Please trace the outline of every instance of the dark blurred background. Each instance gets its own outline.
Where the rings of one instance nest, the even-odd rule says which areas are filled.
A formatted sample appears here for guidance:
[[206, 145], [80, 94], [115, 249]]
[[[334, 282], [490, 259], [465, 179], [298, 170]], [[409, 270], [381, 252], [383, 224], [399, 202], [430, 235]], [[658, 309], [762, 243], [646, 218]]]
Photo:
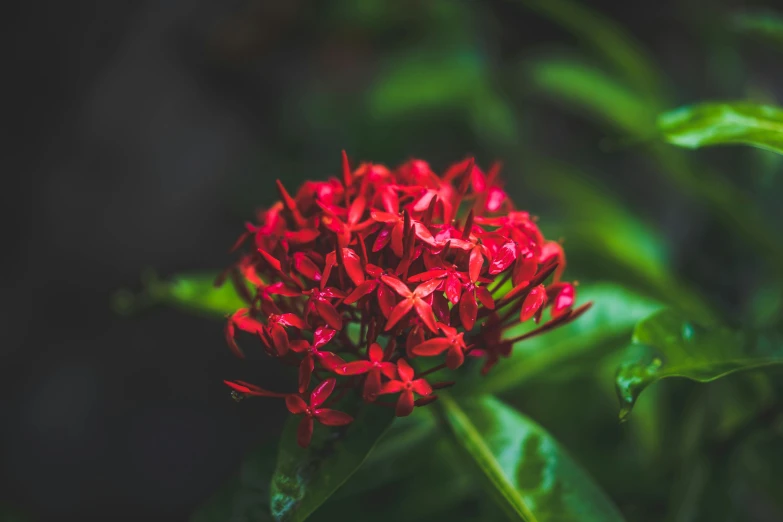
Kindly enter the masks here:
[[[280, 176], [292, 190], [304, 179], [338, 174], [342, 148], [354, 159], [397, 164], [415, 156], [429, 160], [437, 171], [471, 153], [486, 167], [494, 158], [505, 161], [508, 186], [522, 208], [545, 214], [548, 203], [529, 188], [525, 179], [546, 180], [525, 161], [524, 150], [585, 166], [629, 207], [659, 228], [672, 246], [671, 261], [680, 274], [728, 308], [745, 297], [720, 281], [745, 277], [741, 246], [730, 242], [701, 206], [677, 192], [621, 132], [607, 130], [536, 95], [522, 72], [529, 58], [580, 43], [561, 28], [513, 1], [423, 0], [310, 2], [301, 0], [199, 0], [74, 2], [17, 3], [7, 17], [11, 59], [3, 82], [11, 87], [4, 119], [10, 141], [5, 151], [6, 267], [2, 353], [2, 504], [35, 520], [182, 520], [236, 469], [244, 452], [256, 441], [274, 439], [285, 415], [279, 404], [234, 404], [221, 380], [230, 377], [274, 384], [272, 369], [235, 362], [224, 345], [221, 323], [163, 307], [125, 318], [111, 310], [112, 294], [121, 287], [139, 288], [141, 273], [152, 267], [160, 275], [222, 268], [234, 259], [226, 252], [254, 210], [276, 199], [270, 181]], [[716, 27], [715, 17], [759, 2], [713, 1], [622, 2], [603, 0], [589, 5], [626, 28], [662, 69], [676, 104], [710, 98], [741, 97], [752, 91], [773, 99], [782, 97], [780, 55], [752, 44]], [[742, 164], [735, 153], [712, 156], [728, 172]], [[742, 190], [753, 190], [757, 180], [740, 172], [735, 180]]]

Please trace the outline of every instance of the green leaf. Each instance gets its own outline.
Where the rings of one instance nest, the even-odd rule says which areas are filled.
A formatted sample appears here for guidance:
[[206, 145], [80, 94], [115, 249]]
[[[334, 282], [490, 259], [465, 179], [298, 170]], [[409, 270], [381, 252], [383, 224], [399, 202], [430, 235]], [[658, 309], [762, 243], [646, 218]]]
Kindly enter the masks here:
[[638, 136], [647, 136], [654, 130], [655, 114], [655, 107], [641, 95], [618, 80], [591, 64], [577, 58], [569, 57], [552, 57], [534, 60], [526, 65], [526, 76], [535, 87], [550, 97], [581, 109], [619, 128], [623, 131]]
[[273, 522], [269, 502], [269, 492], [271, 480], [275, 464], [275, 448], [273, 444], [266, 444], [260, 446], [247, 456], [242, 465], [239, 474], [228, 482], [191, 516], [190, 522]]
[[[114, 308], [119, 313], [127, 315], [160, 303], [171, 305], [188, 311], [221, 318], [247, 306], [246, 302], [241, 298], [231, 281], [226, 281], [220, 286], [215, 285], [218, 273], [196, 273], [175, 276], [167, 281], [161, 281], [153, 274], [147, 274], [144, 278], [144, 290], [140, 293], [134, 294], [127, 290], [122, 290], [116, 293], [113, 299]], [[248, 291], [253, 289], [248, 285]]]
[[739, 32], [751, 36], [757, 36], [783, 46], [783, 16], [779, 13], [769, 10], [751, 11], [741, 12], [734, 15], [731, 20], [733, 28]]
[[783, 339], [779, 332], [771, 331], [745, 332], [718, 326], [704, 327], [670, 310], [664, 310], [640, 322], [634, 330], [633, 341], [626, 360], [618, 368], [615, 383], [621, 405], [620, 418], [624, 419], [630, 413], [637, 398], [645, 388], [662, 379], [673, 377], [679, 377], [705, 383], [735, 372], [754, 369], [783, 363]]
[[346, 427], [341, 429], [316, 425], [310, 447], [301, 449], [296, 442], [299, 417], [292, 417], [287, 421], [281, 438], [276, 469], [272, 480], [271, 503], [273, 518], [279, 522], [299, 522], [304, 520], [331, 496], [359, 467], [394, 419], [393, 409], [362, 404], [354, 421]]
[[332, 499], [336, 500], [355, 495], [360, 495], [382, 487], [393, 481], [414, 474], [419, 471], [421, 459], [430, 453], [437, 434], [436, 421], [429, 408], [418, 408], [409, 416], [396, 419], [380, 439], [358, 471], [333, 495]]
[[540, 176], [530, 176], [526, 184], [538, 194], [547, 196], [551, 215], [543, 215], [542, 228], [547, 237], [565, 237], [569, 259], [578, 260], [570, 265], [579, 271], [576, 276], [590, 280], [609, 280], [664, 303], [675, 304], [684, 311], [705, 320], [713, 319], [714, 313], [702, 297], [685, 282], [677, 280], [670, 265], [669, 247], [659, 232], [640, 219], [622, 205], [617, 197], [595, 180], [584, 175], [575, 168], [565, 163], [537, 157], [531, 153], [528, 160], [533, 171], [538, 172]]
[[[512, 389], [538, 376], [545, 375], [548, 370], [558, 365], [564, 365], [568, 361], [627, 345], [635, 323], [659, 309], [660, 305], [649, 299], [630, 292], [619, 286], [610, 284], [585, 285], [578, 286], [577, 297], [579, 303], [593, 302], [592, 308], [576, 321], [548, 333], [525, 340], [515, 345], [513, 353], [509, 359], [500, 361], [487, 376], [477, 380], [476, 385], [483, 393], [501, 393]], [[532, 328], [527, 325], [522, 325], [508, 333], [508, 337], [512, 337]], [[594, 369], [588, 365], [582, 365], [586, 372]], [[470, 387], [474, 393], [476, 387]]]
[[746, 102], [728, 102], [726, 103], [704, 103], [680, 108], [660, 115], [657, 123], [667, 142], [686, 148], [695, 149], [705, 146], [737, 144], [745, 144], [783, 154], [783, 108]]
[[615, 70], [618, 74], [622, 74], [636, 92], [643, 93], [649, 103], [662, 98], [661, 76], [656, 67], [631, 35], [613, 21], [579, 3], [568, 0], [519, 0], [522, 4], [557, 23], [597, 51]]
[[404, 55], [390, 63], [387, 67], [377, 78], [374, 86], [369, 92], [369, 111], [375, 118], [386, 119], [422, 110], [443, 108], [452, 109], [469, 108], [469, 102], [479, 93], [483, 92], [486, 81], [486, 69], [483, 57], [472, 48], [459, 53], [452, 52], [444, 56], [440, 53]]
[[491, 396], [485, 396], [458, 404], [453, 398], [444, 394], [438, 404], [458, 443], [475, 462], [487, 480], [491, 490], [512, 520], [528, 522], [557, 522], [569, 520], [610, 522], [623, 520], [622, 516], [611, 501], [592, 480], [564, 451], [546, 431], [528, 418]]

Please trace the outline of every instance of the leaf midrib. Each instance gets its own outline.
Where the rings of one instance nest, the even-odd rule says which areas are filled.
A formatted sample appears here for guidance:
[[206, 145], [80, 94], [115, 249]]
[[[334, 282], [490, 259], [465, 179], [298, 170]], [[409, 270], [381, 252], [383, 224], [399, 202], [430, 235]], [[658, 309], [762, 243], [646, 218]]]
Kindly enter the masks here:
[[495, 485], [517, 514], [526, 522], [539, 522], [518, 494], [515, 487], [508, 481], [505, 474], [498, 464], [491, 451], [486, 445], [468, 417], [454, 400], [444, 393], [440, 398], [447, 415], [452, 417], [452, 425], [461, 427], [467, 436], [460, 441], [465, 445], [471, 445], [477, 452], [481, 458], [475, 458], [476, 462], [490, 481]]

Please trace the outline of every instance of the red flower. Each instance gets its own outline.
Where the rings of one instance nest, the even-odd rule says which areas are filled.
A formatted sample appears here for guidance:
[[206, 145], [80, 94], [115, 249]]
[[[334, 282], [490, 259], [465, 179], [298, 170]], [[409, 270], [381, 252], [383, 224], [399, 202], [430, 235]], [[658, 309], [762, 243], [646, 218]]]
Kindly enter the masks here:
[[424, 378], [414, 379], [414, 370], [403, 358], [397, 361], [397, 372], [399, 376], [399, 380], [391, 380], [382, 386], [380, 393], [385, 394], [400, 393], [399, 397], [396, 404], [395, 414], [399, 417], [403, 417], [408, 415], [413, 411], [414, 405], [414, 392], [422, 396], [426, 396], [432, 394], [432, 388]]
[[464, 353], [466, 346], [464, 339], [464, 332], [458, 333], [456, 329], [441, 323], [437, 324], [445, 336], [430, 339], [413, 348], [413, 353], [422, 356], [431, 356], [438, 355], [447, 350], [446, 361], [446, 366], [450, 369], [455, 369], [462, 365], [464, 361]]
[[303, 416], [297, 431], [297, 442], [301, 447], [306, 448], [311, 440], [314, 426], [313, 419], [326, 426], [342, 426], [353, 422], [353, 417], [343, 412], [325, 408], [318, 408], [324, 403], [334, 390], [336, 383], [336, 378], [329, 378], [316, 387], [310, 395], [309, 404], [298, 395], [289, 395], [285, 397], [287, 409], [294, 414]]
[[296, 341], [291, 344], [291, 348], [294, 352], [305, 355], [300, 363], [299, 378], [299, 392], [303, 393], [307, 390], [316, 360], [326, 369], [331, 370], [341, 365], [345, 362], [338, 356], [331, 352], [319, 351], [320, 347], [326, 344], [333, 339], [337, 332], [330, 328], [321, 326], [314, 331], [314, 342], [311, 344], [304, 340]]
[[424, 298], [430, 295], [440, 284], [440, 280], [431, 280], [421, 284], [413, 291], [412, 291], [400, 280], [390, 276], [382, 276], [382, 281], [404, 298], [395, 307], [392, 311], [385, 326], [385, 330], [388, 331], [404, 317], [411, 309], [415, 309], [418, 315], [427, 327], [433, 332], [437, 332], [437, 328], [434, 314], [431, 305], [426, 302]]
[[[561, 244], [544, 239], [532, 215], [516, 208], [501, 184], [498, 163], [485, 173], [472, 158], [463, 159], [438, 176], [426, 162], [414, 159], [395, 169], [364, 162], [352, 170], [344, 152], [340, 178], [307, 182], [291, 194], [278, 180], [279, 201], [257, 215], [257, 223], [246, 225], [234, 247], [242, 250], [236, 264], [225, 272], [222, 280], [231, 280], [246, 305], [228, 318], [225, 329], [226, 342], [237, 356], [244, 357], [235, 339], [238, 330], [258, 337], [268, 355], [300, 370], [295, 394], [274, 393], [242, 381], [227, 382], [236, 398], [250, 396], [285, 397], [291, 411], [305, 416], [300, 425], [299, 443], [309, 443], [314, 418], [327, 425], [349, 422], [350, 416], [322, 408], [325, 397], [339, 384], [340, 397], [350, 392], [364, 397], [367, 407], [394, 407], [398, 416], [408, 415], [415, 406], [429, 404], [437, 398], [431, 390], [454, 382], [429, 384], [422, 377], [443, 368], [454, 370], [466, 364], [466, 356], [483, 359], [483, 373], [512, 352], [515, 344], [573, 321], [587, 310], [587, 305], [575, 308], [575, 285], [561, 280], [566, 258]], [[427, 358], [444, 355], [444, 362], [422, 370], [417, 379], [409, 363], [414, 357]], [[509, 337], [508, 330], [531, 319], [539, 326], [516, 337]], [[394, 405], [376, 397], [382, 393], [400, 393]], [[320, 381], [308, 404], [300, 397]], [[542, 320], [548, 307], [550, 320]]]
[[364, 389], [364, 397], [369, 400], [374, 400], [381, 388], [381, 376], [382, 374], [391, 379], [396, 378], [396, 366], [392, 363], [383, 361], [384, 356], [383, 349], [379, 344], [373, 343], [368, 350], [368, 360], [362, 360], [350, 362], [335, 368], [335, 372], [339, 375], [356, 375], [367, 374]]
[[332, 298], [341, 298], [345, 297], [345, 293], [333, 288], [326, 288], [320, 291], [317, 287], [302, 293], [305, 295], [309, 295], [310, 299], [305, 306], [305, 311], [304, 318], [307, 322], [309, 314], [315, 311], [328, 325], [337, 330], [341, 330], [343, 325], [342, 319], [341, 315], [330, 301]]
[[305, 330], [307, 327], [304, 321], [296, 315], [291, 313], [284, 314], [270, 314], [266, 325], [261, 332], [261, 337], [268, 348], [274, 348], [277, 356], [283, 356], [289, 351], [289, 339], [285, 327], [294, 327], [300, 330]]

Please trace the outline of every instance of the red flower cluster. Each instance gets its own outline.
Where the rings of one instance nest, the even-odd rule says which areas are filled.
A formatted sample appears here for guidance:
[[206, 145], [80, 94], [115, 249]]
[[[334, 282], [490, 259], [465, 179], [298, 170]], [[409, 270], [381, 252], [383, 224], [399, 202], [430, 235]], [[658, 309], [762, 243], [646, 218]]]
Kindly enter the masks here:
[[[469, 355], [484, 358], [483, 372], [487, 372], [501, 357], [508, 357], [514, 343], [575, 319], [590, 305], [574, 309], [574, 285], [560, 280], [566, 262], [560, 244], [545, 240], [529, 213], [515, 210], [498, 180], [498, 165], [485, 174], [470, 158], [452, 166], [440, 177], [422, 160], [413, 160], [392, 171], [383, 166], [366, 163], [351, 171], [344, 152], [342, 180], [308, 181], [293, 196], [277, 181], [281, 200], [258, 216], [258, 225], [248, 224], [234, 249], [249, 243], [251, 248], [229, 272], [249, 305], [228, 318], [225, 337], [234, 354], [244, 357], [235, 339], [237, 329], [258, 336], [269, 356], [299, 368], [298, 388], [293, 393], [273, 393], [243, 382], [227, 382], [237, 397], [252, 396], [284, 397], [291, 413], [303, 416], [297, 440], [302, 447], [309, 445], [314, 420], [331, 427], [351, 423], [350, 415], [327, 408], [353, 389], [367, 402], [394, 408], [397, 416], [408, 416], [414, 408], [437, 400], [434, 390], [454, 383], [429, 383], [424, 377], [442, 368], [457, 369]], [[528, 319], [540, 323], [547, 307], [550, 319], [521, 337], [504, 338], [504, 330]], [[443, 362], [424, 369], [418, 359], [442, 358]], [[246, 281], [256, 287], [255, 293], [247, 291]], [[317, 385], [306, 401], [305, 397], [314, 381]], [[393, 402], [386, 402], [384, 395], [397, 396]]]

